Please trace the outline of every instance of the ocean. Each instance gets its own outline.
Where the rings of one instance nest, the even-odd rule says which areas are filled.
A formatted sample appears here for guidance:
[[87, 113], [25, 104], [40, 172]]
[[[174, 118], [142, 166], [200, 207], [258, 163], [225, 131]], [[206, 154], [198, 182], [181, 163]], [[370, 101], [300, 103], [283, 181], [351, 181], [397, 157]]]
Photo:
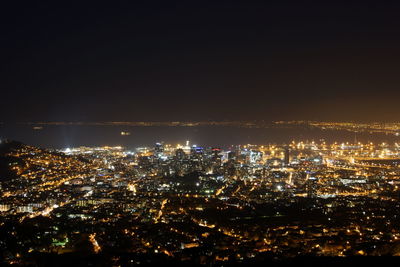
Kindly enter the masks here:
[[[2, 124], [0, 128], [0, 138], [6, 138], [45, 148], [60, 149], [69, 147], [90, 146], [123, 146], [128, 149], [143, 146], [152, 146], [157, 142], [163, 142], [175, 145], [184, 143], [188, 140], [191, 145], [196, 144], [202, 146], [216, 146], [222, 148], [240, 144], [282, 144], [294, 141], [319, 141], [323, 140], [328, 143], [337, 142], [384, 142], [391, 143], [400, 141], [400, 137], [392, 135], [365, 132], [357, 133], [341, 130], [323, 130], [315, 128], [292, 126], [278, 126], [262, 128], [249, 128], [226, 126], [117, 126], [91, 125], [41, 125], [41, 129], [34, 129], [33, 125], [19, 124]], [[121, 132], [127, 132], [127, 135], [121, 135]]]

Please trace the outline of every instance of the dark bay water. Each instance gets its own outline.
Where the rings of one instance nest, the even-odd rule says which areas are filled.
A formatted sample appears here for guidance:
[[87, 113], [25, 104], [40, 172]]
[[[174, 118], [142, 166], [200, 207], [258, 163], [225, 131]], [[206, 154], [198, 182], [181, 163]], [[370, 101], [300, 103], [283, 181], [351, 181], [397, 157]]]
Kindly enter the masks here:
[[[352, 142], [356, 139], [357, 141], [366, 142], [370, 141], [377, 142], [400, 142], [400, 138], [393, 135], [362, 133], [356, 133], [345, 131], [312, 129], [296, 127], [286, 128], [282, 127], [260, 128], [249, 128], [214, 126], [186, 127], [180, 126], [175, 127], [157, 126], [148, 127], [126, 126], [93, 126], [73, 125], [45, 126], [40, 130], [34, 130], [32, 126], [27, 125], [9, 124], [3, 124], [0, 128], [0, 138], [7, 138], [23, 142], [27, 144], [50, 148], [61, 148], [83, 146], [100, 146], [107, 145], [111, 146], [120, 145], [128, 148], [132, 148], [140, 146], [151, 146], [156, 142], [162, 141], [173, 144], [182, 144], [189, 139], [191, 144], [196, 144], [206, 146], [216, 146], [227, 147], [231, 145], [244, 144], [265, 144], [274, 143], [279, 144], [293, 141], [318, 141], [322, 139], [329, 143], [334, 141], [341, 142]], [[121, 131], [130, 132], [130, 135], [121, 136]]]

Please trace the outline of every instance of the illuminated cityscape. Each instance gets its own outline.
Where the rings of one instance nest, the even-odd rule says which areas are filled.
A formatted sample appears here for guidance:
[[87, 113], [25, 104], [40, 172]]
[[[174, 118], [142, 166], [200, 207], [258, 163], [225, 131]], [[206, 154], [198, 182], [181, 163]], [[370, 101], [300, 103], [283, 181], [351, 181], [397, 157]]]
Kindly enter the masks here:
[[71, 253], [111, 253], [114, 264], [157, 262], [164, 259], [210, 264], [240, 262], [274, 256], [285, 258], [302, 255], [323, 256], [356, 256], [400, 255], [399, 205], [400, 179], [400, 144], [300, 142], [278, 145], [238, 145], [223, 149], [192, 144], [188, 141], [177, 145], [158, 143], [151, 147], [139, 147], [130, 151], [120, 147], [84, 147], [49, 150], [26, 145], [13, 141], [3, 140], [1, 146], [2, 160], [7, 163], [8, 179], [1, 182], [2, 193], [0, 203], [2, 240], [0, 244], [6, 263], [27, 264], [39, 254], [54, 253], [61, 255]]
[[102, 266], [121, 267], [138, 265], [207, 266], [329, 266], [357, 266], [380, 265], [389, 261], [391, 266], [400, 266], [400, 48], [400, 1], [301, 1], [204, 0], [200, 1], [22, 1], [3, 1], [0, 11], [0, 178], [0, 266]]

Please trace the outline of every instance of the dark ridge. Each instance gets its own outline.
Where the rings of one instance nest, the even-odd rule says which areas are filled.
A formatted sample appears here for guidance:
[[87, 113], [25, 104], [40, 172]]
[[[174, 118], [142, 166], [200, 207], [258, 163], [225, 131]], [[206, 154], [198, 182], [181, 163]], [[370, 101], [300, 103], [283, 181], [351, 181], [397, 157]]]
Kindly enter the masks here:
[[15, 157], [9, 156], [8, 155], [11, 151], [19, 149], [25, 146], [23, 143], [11, 140], [3, 140], [0, 144], [0, 182], [7, 181], [16, 178], [16, 174], [12, 171], [10, 167], [11, 165], [12, 164], [16, 162], [21, 163], [21, 159], [16, 159]]
[[26, 145], [20, 142], [12, 140], [2, 140], [2, 142], [0, 142], [0, 156], [4, 156], [8, 153], [14, 150], [19, 149], [25, 146], [27, 146]]

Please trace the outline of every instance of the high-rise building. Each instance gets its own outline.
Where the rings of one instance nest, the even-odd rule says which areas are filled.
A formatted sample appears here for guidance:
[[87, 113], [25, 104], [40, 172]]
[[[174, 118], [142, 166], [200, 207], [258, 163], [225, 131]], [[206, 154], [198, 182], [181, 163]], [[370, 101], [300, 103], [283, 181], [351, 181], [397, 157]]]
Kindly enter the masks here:
[[164, 152], [164, 148], [163, 143], [156, 143], [155, 146], [155, 150], [154, 150], [156, 154], [160, 154]]
[[284, 163], [287, 167], [289, 165], [290, 161], [290, 152], [289, 147], [285, 147], [284, 156]]
[[177, 149], [175, 152], [175, 153], [177, 160], [181, 160], [185, 159], [186, 155], [183, 149]]

